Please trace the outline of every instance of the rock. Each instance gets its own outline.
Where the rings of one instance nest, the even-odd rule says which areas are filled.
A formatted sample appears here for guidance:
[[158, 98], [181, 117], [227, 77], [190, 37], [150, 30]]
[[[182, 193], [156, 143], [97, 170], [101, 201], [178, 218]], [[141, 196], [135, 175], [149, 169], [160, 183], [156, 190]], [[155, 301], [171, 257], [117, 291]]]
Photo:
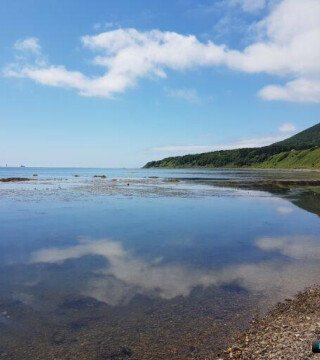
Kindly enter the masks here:
[[123, 347], [122, 349], [121, 347], [121, 353], [120, 351], [121, 355], [123, 355], [129, 357], [130, 357], [134, 354], [133, 353], [131, 349], [127, 347]]

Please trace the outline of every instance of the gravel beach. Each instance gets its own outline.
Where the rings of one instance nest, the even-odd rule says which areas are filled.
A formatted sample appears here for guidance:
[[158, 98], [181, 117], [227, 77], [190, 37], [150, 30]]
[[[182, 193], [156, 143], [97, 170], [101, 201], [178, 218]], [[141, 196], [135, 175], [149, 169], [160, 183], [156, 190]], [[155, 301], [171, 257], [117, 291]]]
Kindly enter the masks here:
[[242, 335], [235, 339], [234, 343], [222, 354], [216, 359], [239, 359], [248, 360], [277, 359], [299, 360], [320, 358], [320, 354], [313, 354], [311, 350], [312, 341], [320, 337], [320, 286], [308, 288], [303, 292], [297, 294], [294, 299], [288, 299], [278, 304], [263, 318], [259, 320], [252, 321], [248, 329]]

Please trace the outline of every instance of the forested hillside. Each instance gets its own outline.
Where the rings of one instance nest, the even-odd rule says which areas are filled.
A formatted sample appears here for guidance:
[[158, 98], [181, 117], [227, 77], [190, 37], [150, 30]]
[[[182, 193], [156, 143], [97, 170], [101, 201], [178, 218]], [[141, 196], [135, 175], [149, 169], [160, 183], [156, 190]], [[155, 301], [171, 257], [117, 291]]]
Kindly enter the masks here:
[[251, 167], [274, 168], [320, 168], [320, 123], [285, 140], [275, 143], [271, 145], [259, 148], [246, 148], [230, 150], [225, 150], [196, 154], [173, 157], [169, 157], [162, 160], [149, 162], [144, 166], [145, 168], [158, 167], [183, 168], [194, 167], [226, 167], [230, 168], [237, 167]]

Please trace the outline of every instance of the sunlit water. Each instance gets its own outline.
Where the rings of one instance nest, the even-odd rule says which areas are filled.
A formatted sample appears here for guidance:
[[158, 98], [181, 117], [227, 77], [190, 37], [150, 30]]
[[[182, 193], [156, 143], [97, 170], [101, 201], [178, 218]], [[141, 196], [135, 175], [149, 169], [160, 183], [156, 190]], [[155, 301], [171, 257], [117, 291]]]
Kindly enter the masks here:
[[[241, 177], [265, 176], [264, 173], [228, 171], [167, 170], [60, 169], [0, 168], [0, 177], [31, 177], [33, 181], [20, 183], [0, 183], [0, 333], [2, 340], [0, 347], [0, 359], [49, 359], [53, 358], [74, 359], [131, 359], [169, 359], [201, 358], [225, 345], [227, 338], [246, 325], [252, 317], [261, 314], [271, 305], [318, 281], [320, 273], [320, 222], [317, 216], [295, 206], [289, 201], [266, 192], [239, 190], [196, 184], [191, 181], [169, 182], [165, 178], [202, 178], [235, 179]], [[94, 175], [106, 175], [107, 179], [93, 178]]]

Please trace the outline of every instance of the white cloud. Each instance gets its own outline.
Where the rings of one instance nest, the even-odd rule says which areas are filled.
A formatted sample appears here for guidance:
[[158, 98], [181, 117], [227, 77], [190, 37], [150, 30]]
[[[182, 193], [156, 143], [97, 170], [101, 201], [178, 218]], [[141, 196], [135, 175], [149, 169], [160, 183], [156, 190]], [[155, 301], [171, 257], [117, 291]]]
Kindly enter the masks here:
[[[76, 71], [67, 71], [64, 66], [34, 67], [30, 67], [26, 66], [21, 69], [17, 70], [16, 67], [7, 67], [4, 72], [5, 75], [11, 77], [23, 77], [31, 79], [43, 85], [47, 85], [57, 87], [72, 88], [78, 90], [80, 95], [87, 96], [103, 96], [108, 94], [111, 98], [111, 94], [107, 93], [108, 85], [103, 86], [103, 93], [99, 92], [101, 88], [100, 84], [101, 80], [100, 79], [94, 80], [87, 77], [80, 72]], [[111, 87], [114, 92], [117, 88], [117, 84], [113, 83]]]
[[26, 39], [16, 41], [14, 45], [14, 49], [21, 51], [30, 51], [35, 53], [39, 53], [41, 50], [40, 44], [38, 39], [34, 37], [30, 37], [28, 38], [24, 38]]
[[183, 89], [169, 89], [167, 90], [167, 94], [171, 97], [187, 101], [188, 102], [195, 104], [199, 104], [201, 102], [201, 98], [200, 97], [195, 89], [181, 88]]
[[287, 83], [283, 86], [275, 85], [270, 85], [265, 87], [259, 92], [259, 96], [264, 99], [269, 100], [281, 100], [295, 102], [303, 102], [320, 103], [320, 80], [314, 80], [301, 78], [301, 79], [294, 80]]
[[170, 68], [176, 70], [186, 70], [198, 66], [218, 64], [222, 61], [224, 49], [211, 43], [205, 44], [200, 42], [193, 36], [186, 36], [171, 32], [162, 32], [155, 30], [147, 32], [140, 32], [134, 29], [120, 29], [93, 36], [83, 36], [82, 41], [84, 46], [101, 54], [94, 58], [94, 63], [107, 69], [104, 75], [96, 77], [88, 77], [81, 73], [67, 70], [62, 66], [11, 66], [4, 71], [5, 76], [29, 78], [39, 83], [54, 86], [68, 87], [77, 89], [81, 95], [92, 96], [111, 97], [116, 93], [120, 93], [135, 85], [138, 79], [144, 77], [166, 77], [165, 68]]
[[283, 124], [279, 127], [279, 131], [283, 133], [291, 133], [296, 131], [296, 128], [294, 124], [290, 123], [285, 123]]
[[265, 146], [269, 145], [275, 142], [283, 140], [286, 136], [281, 135], [279, 136], [271, 136], [256, 138], [238, 140], [231, 143], [220, 144], [208, 145], [172, 145], [157, 147], [153, 148], [152, 151], [158, 153], [169, 153], [173, 156], [176, 155], [198, 153], [207, 152], [219, 150], [227, 150], [239, 148], [249, 148]]
[[[308, 102], [319, 102], [320, 66], [320, 2], [316, 0], [283, 0], [271, 7], [270, 13], [257, 24], [258, 39], [242, 50], [229, 49], [226, 45], [217, 45], [210, 41], [202, 42], [192, 35], [185, 35], [167, 31], [154, 30], [142, 32], [135, 29], [120, 29], [108, 31], [93, 36], [87, 35], [81, 38], [83, 46], [95, 52], [93, 63], [101, 67], [104, 73], [99, 76], [89, 76], [76, 71], [71, 71], [62, 66], [14, 64], [4, 71], [6, 76], [29, 78], [39, 83], [47, 85], [74, 88], [82, 95], [90, 96], [111, 97], [136, 85], [140, 78], [166, 78], [167, 70], [184, 71], [200, 67], [212, 67], [221, 65], [247, 73], [265, 73], [280, 76], [288, 76], [292, 79], [284, 85], [270, 85], [263, 88], [259, 94], [263, 99]], [[38, 49], [38, 42], [26, 39], [18, 45]], [[261, 7], [264, 3], [246, 0], [241, 3], [249, 9], [255, 6]]]

